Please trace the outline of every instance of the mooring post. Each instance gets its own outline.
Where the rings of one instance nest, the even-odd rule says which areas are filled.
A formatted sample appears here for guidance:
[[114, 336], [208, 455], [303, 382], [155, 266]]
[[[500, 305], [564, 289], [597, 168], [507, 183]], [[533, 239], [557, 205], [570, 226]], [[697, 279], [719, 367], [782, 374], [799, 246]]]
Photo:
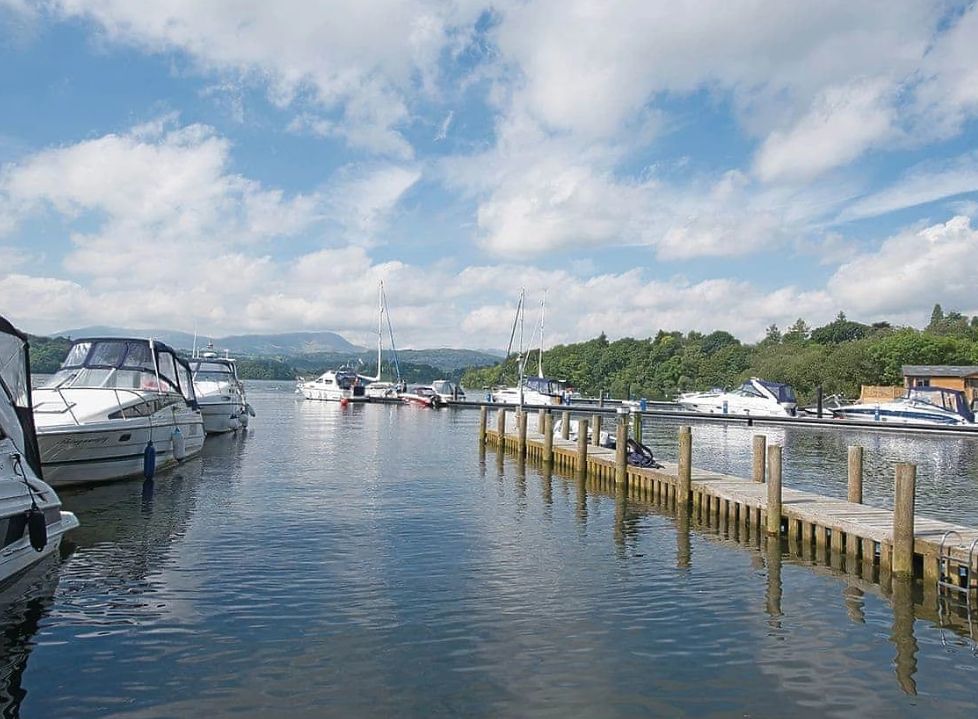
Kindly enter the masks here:
[[480, 408], [479, 437], [479, 447], [484, 446], [486, 443], [487, 431], [488, 409], [485, 405]]
[[678, 478], [677, 495], [676, 499], [679, 506], [686, 507], [690, 506], [691, 494], [692, 445], [691, 427], [687, 426], [681, 426], [679, 432]]
[[765, 480], [765, 475], [766, 435], [754, 435], [753, 440], [753, 482], [763, 483]]
[[848, 451], [848, 502], [855, 503], [861, 504], [863, 501], [863, 447], [859, 446], [849, 446]]
[[627, 480], [627, 454], [626, 449], [628, 436], [627, 413], [619, 411], [616, 432], [616, 450], [615, 473], [615, 480], [617, 484], [624, 484]]
[[916, 465], [905, 463], [896, 464], [895, 493], [893, 519], [893, 537], [892, 570], [894, 575], [900, 577], [912, 577], [913, 567]]
[[528, 414], [525, 409], [521, 409], [518, 414], [518, 455], [521, 459], [526, 456], [527, 448], [527, 434]]
[[499, 449], [505, 449], [506, 416], [506, 407], [500, 407], [497, 411], [497, 423], [498, 445]]
[[591, 422], [592, 428], [592, 444], [596, 447], [600, 447], [600, 437], [602, 425], [602, 418], [600, 414], [593, 414]]
[[598, 405], [600, 407], [604, 407], [604, 390], [599, 390]]
[[823, 390], [822, 385], [818, 385], [816, 389], [816, 396], [817, 418], [821, 419], [823, 416]]
[[543, 432], [544, 438], [544, 450], [543, 459], [545, 464], [552, 465], [554, 457], [553, 446], [554, 433], [553, 426], [553, 415], [547, 410], [544, 416]]
[[640, 411], [632, 412], [632, 425], [633, 423], [632, 433], [633, 439], [640, 444], [643, 440], [642, 415]]
[[538, 423], [537, 427], [540, 434], [543, 434], [544, 430], [545, 420], [545, 416], [547, 412], [546, 408], [539, 408], [538, 411]]
[[767, 482], [768, 486], [767, 507], [767, 533], [773, 535], [780, 535], [781, 531], [782, 503], [782, 448], [776, 444], [767, 448], [768, 468], [768, 475]]
[[567, 441], [570, 437], [570, 421], [571, 415], [570, 411], [563, 411], [561, 417], [561, 438]]
[[587, 470], [588, 438], [588, 419], [578, 419], [578, 426], [577, 451], [577, 468], [579, 473], [586, 474]]

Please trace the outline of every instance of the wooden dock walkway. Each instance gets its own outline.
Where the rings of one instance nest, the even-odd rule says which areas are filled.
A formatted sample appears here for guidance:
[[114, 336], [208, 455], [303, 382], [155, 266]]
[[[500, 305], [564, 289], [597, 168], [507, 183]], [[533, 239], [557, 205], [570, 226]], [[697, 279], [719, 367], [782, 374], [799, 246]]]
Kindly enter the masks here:
[[[627, 497], [675, 508], [683, 503], [697, 520], [715, 522], [721, 529], [734, 528], [748, 536], [766, 533], [786, 537], [790, 547], [833, 558], [851, 568], [861, 564], [864, 572], [887, 580], [891, 573], [921, 577], [926, 585], [936, 586], [940, 580], [969, 594], [978, 591], [978, 567], [970, 550], [978, 535], [978, 530], [918, 515], [913, 511], [913, 477], [909, 497], [896, 496], [896, 511], [861, 504], [861, 451], [858, 466], [858, 501], [848, 501], [781, 486], [781, 448], [755, 446], [755, 479], [742, 478], [690, 467], [685, 473], [680, 464], [665, 462], [660, 470], [625, 465], [624, 454], [591, 443], [528, 430], [527, 413], [519, 416], [512, 407], [496, 411], [496, 429], [490, 429], [485, 408], [480, 423], [480, 440], [488, 445], [586, 477], [603, 490], [623, 492]], [[619, 440], [628, 436], [628, 417], [619, 416], [613, 429]], [[767, 518], [769, 503], [780, 498], [779, 521]], [[541, 411], [538, 422], [545, 429], [553, 428], [552, 414]], [[680, 457], [691, 458], [691, 444], [683, 450], [683, 432], [680, 433]], [[588, 436], [588, 422], [584, 419], [578, 427]], [[564, 433], [567, 437], [569, 415], [564, 413]], [[688, 428], [684, 428], [687, 444], [693, 440]], [[947, 535], [942, 557], [941, 543]]]

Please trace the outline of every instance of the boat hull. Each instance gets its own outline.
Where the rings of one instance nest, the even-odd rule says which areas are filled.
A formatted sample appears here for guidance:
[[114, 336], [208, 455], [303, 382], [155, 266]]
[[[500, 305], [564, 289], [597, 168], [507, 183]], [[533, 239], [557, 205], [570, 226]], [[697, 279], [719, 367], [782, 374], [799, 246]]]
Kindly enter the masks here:
[[232, 432], [247, 426], [247, 412], [244, 406], [237, 402], [214, 402], [198, 401], [201, 412], [205, 434], [218, 434]]
[[962, 417], [948, 413], [933, 412], [911, 408], [902, 408], [898, 409], [880, 408], [874, 405], [844, 407], [833, 411], [833, 416], [841, 419], [882, 422], [896, 424], [923, 424], [949, 426], [969, 426], [973, 424]]
[[[52, 486], [61, 486], [102, 482], [143, 475], [144, 449], [151, 438], [156, 450], [156, 471], [162, 470], [199, 453], [205, 436], [201, 413], [189, 412], [170, 418], [141, 418], [109, 420], [81, 425], [65, 425], [38, 429], [38, 440], [45, 481]], [[174, 456], [174, 431], [178, 426], [183, 436], [185, 453], [180, 459]]]
[[70, 512], [60, 511], [58, 520], [47, 524], [47, 543], [41, 551], [36, 551], [31, 545], [29, 539], [26, 535], [4, 548], [0, 553], [0, 583], [5, 582], [36, 564], [53, 553], [58, 549], [65, 534], [69, 531], [78, 527], [79, 523], [74, 514]]
[[323, 401], [331, 401], [338, 402], [344, 400], [351, 402], [364, 402], [368, 401], [368, 397], [364, 394], [355, 395], [351, 390], [345, 390], [330, 388], [322, 388], [302, 386], [301, 389], [303, 396], [306, 400]]

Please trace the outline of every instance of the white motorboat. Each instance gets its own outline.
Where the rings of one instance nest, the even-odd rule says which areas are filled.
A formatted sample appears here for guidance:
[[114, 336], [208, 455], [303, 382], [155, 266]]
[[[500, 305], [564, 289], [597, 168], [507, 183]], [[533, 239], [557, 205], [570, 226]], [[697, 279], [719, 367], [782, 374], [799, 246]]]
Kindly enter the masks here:
[[3, 546], [0, 550], [0, 583], [5, 581], [54, 552], [65, 534], [80, 525], [74, 514], [61, 510], [61, 502], [54, 489], [42, 480], [42, 470], [33, 421], [29, 364], [29, 348], [26, 336], [19, 332], [4, 318], [0, 317], [0, 524], [3, 528]]
[[894, 423], [944, 425], [970, 425], [975, 423], [975, 416], [969, 408], [963, 392], [939, 387], [922, 386], [909, 389], [903, 397], [887, 402], [859, 404], [853, 404], [833, 409], [832, 413], [834, 417], [853, 420], [863, 420]]
[[521, 387], [508, 387], [492, 391], [492, 401], [496, 403], [534, 405], [560, 405], [564, 403], [567, 392], [567, 385], [564, 381], [543, 377], [526, 377]]
[[437, 380], [431, 383], [431, 388], [442, 402], [455, 401], [465, 401], [465, 394], [459, 386], [448, 380]]
[[237, 374], [235, 361], [227, 357], [222, 358], [212, 351], [207, 350], [190, 361], [195, 395], [202, 414], [204, 429], [207, 434], [215, 434], [235, 431], [248, 425], [249, 417], [255, 413], [247, 401], [244, 386]]
[[203, 419], [195, 397], [190, 367], [171, 347], [150, 339], [126, 338], [85, 338], [73, 343], [60, 369], [47, 384], [35, 391], [34, 414], [42, 463], [46, 478], [54, 486], [105, 481], [153, 473], [199, 453], [204, 441]]
[[760, 416], [794, 416], [797, 404], [794, 390], [790, 385], [751, 378], [743, 383], [740, 388], [730, 391], [715, 389], [703, 392], [681, 394], [676, 401], [683, 409], [699, 413], [722, 414], [742, 414]]
[[362, 402], [367, 400], [364, 385], [355, 369], [345, 366], [335, 370], [328, 370], [314, 380], [299, 382], [298, 387], [306, 400]]
[[386, 401], [391, 402], [399, 400], [399, 393], [406, 390], [406, 386], [404, 383], [392, 382], [378, 382], [369, 383], [365, 389], [365, 394], [368, 399], [372, 401]]

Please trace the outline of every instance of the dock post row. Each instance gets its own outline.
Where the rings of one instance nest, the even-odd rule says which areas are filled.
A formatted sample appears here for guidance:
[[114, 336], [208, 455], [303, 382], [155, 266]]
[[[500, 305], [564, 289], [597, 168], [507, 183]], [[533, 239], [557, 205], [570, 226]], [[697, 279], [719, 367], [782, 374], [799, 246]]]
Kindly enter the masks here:
[[[953, 584], [971, 593], [978, 593], [978, 567], [970, 566], [970, 543], [978, 538], [978, 529], [915, 515], [916, 465], [899, 463], [895, 470], [893, 511], [863, 504], [863, 447], [849, 447], [847, 467], [847, 498], [843, 500], [783, 486], [783, 447], [768, 444], [765, 435], [754, 435], [752, 477], [748, 479], [694, 468], [692, 463], [693, 433], [689, 426], [679, 428], [678, 463], [664, 463], [662, 470], [628, 466], [626, 444], [630, 429], [642, 426], [630, 423], [628, 413], [619, 413], [615, 428], [616, 450], [600, 446], [601, 415], [577, 418], [577, 438], [569, 440], [571, 411], [562, 410], [562, 435], [555, 438], [553, 411], [543, 409], [541, 431], [528, 432], [525, 411], [517, 412], [516, 432], [507, 434], [506, 407], [498, 407], [495, 430], [488, 430], [488, 409], [483, 406], [479, 423], [479, 446], [490, 445], [505, 452], [509, 450], [595, 482], [599, 490], [622, 491], [629, 497], [691, 512], [694, 519], [754, 536], [785, 537], [803, 556], [860, 573], [881, 583], [920, 576], [928, 583]], [[953, 544], [940, 545], [946, 536], [953, 536]]]

